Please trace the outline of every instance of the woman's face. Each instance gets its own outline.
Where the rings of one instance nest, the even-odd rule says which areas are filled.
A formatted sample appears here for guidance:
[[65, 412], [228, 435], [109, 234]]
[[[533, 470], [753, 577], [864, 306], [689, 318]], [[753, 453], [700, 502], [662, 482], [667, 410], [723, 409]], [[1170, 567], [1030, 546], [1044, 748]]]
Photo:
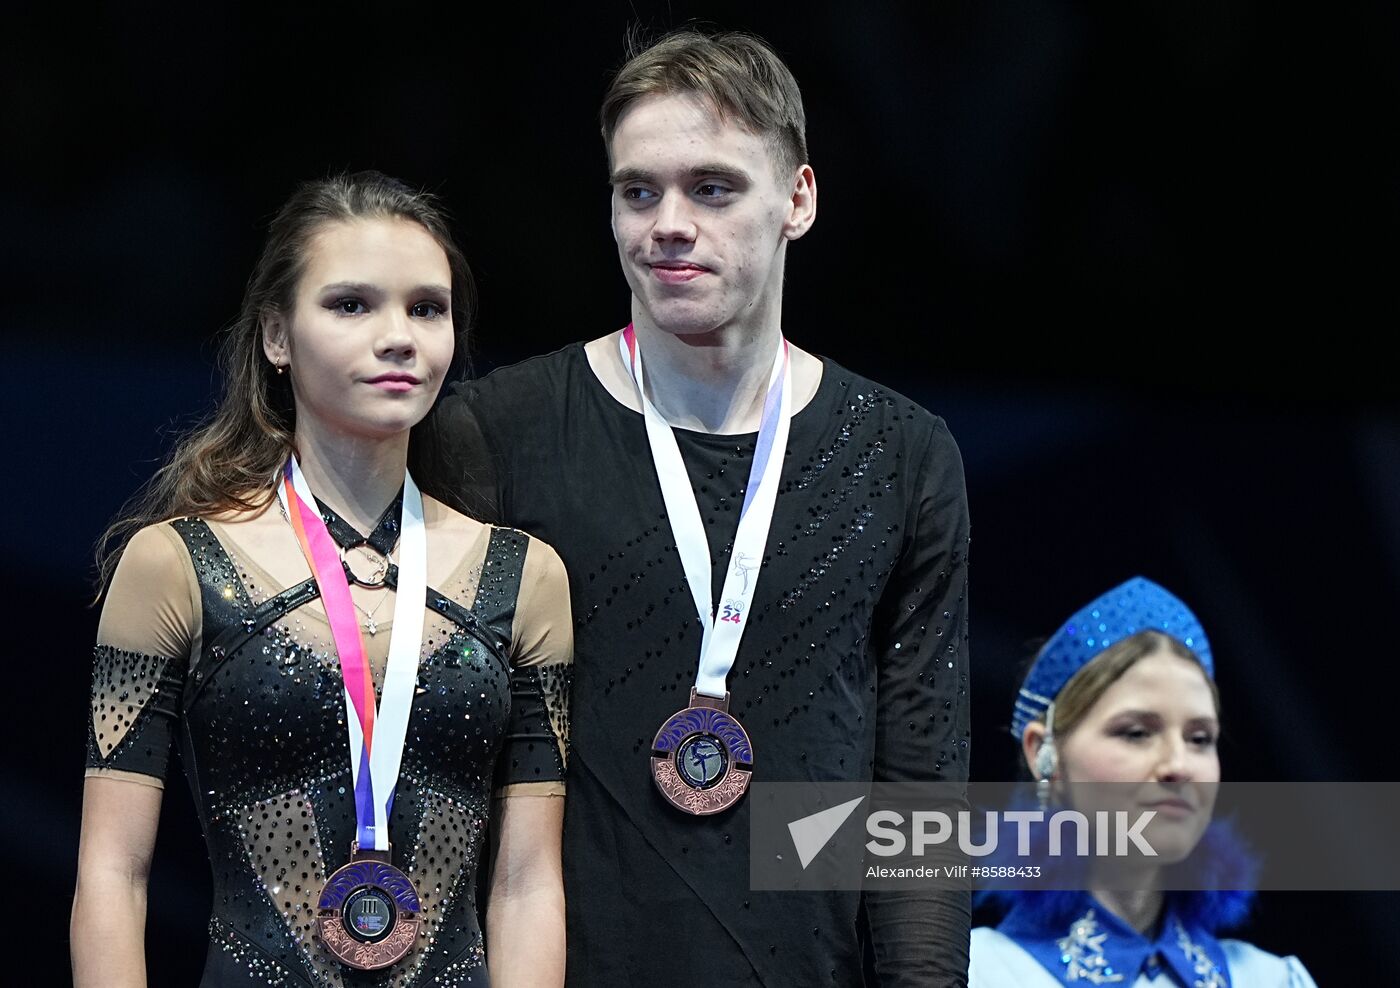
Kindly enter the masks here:
[[455, 343], [451, 304], [451, 268], [443, 249], [421, 225], [401, 218], [373, 218], [327, 223], [312, 236], [290, 311], [268, 322], [264, 340], [268, 358], [291, 374], [299, 434], [312, 430], [324, 435], [376, 439], [405, 432], [428, 413], [450, 365]]
[[[1147, 809], [1156, 813], [1141, 833], [1160, 856], [1159, 863], [1168, 864], [1181, 860], [1195, 847], [1211, 818], [1220, 772], [1217, 745], [1219, 726], [1213, 693], [1200, 665], [1160, 648], [1139, 660], [1105, 691], [1070, 734], [1058, 738], [1059, 760], [1058, 780], [1070, 784], [1070, 800], [1078, 810], [1099, 809], [1127, 810], [1132, 820]], [[1100, 787], [1091, 783], [1127, 784]]]

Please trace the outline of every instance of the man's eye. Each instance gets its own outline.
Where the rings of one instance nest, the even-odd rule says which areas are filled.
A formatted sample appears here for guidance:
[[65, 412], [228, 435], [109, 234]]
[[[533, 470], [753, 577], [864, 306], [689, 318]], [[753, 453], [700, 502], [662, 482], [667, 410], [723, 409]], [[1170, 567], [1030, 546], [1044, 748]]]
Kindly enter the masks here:
[[655, 198], [655, 193], [651, 190], [644, 187], [628, 187], [623, 190], [622, 194], [623, 198], [634, 201], [643, 201]]
[[361, 300], [354, 298], [343, 298], [333, 302], [329, 307], [339, 314], [348, 315], [357, 315], [362, 314], [368, 311], [366, 306]]
[[441, 317], [446, 310], [436, 302], [419, 302], [414, 305], [410, 311], [415, 318], [431, 319]]
[[705, 183], [696, 188], [696, 193], [702, 197], [714, 198], [725, 195], [732, 191], [729, 187], [716, 183]]

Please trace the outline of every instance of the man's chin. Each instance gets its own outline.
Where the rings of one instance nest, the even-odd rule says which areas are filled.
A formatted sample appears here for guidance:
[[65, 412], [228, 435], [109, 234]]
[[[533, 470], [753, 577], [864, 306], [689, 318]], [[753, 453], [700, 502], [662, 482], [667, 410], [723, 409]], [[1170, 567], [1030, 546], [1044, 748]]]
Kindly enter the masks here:
[[659, 309], [648, 309], [646, 313], [648, 320], [658, 331], [677, 337], [703, 337], [714, 333], [725, 321], [711, 310], [701, 310], [670, 306]]

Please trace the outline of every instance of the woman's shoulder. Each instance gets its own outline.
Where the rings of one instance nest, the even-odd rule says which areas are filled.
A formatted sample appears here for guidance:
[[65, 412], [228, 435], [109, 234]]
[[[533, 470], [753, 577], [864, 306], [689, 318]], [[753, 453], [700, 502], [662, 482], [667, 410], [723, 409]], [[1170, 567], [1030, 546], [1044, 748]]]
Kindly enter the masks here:
[[1315, 982], [1300, 960], [1292, 955], [1281, 957], [1241, 940], [1226, 939], [1219, 942], [1226, 957], [1233, 984], [1246, 988], [1316, 988]]
[[[1015, 984], [1023, 986], [1058, 984], [1031, 955], [1012, 938], [992, 927], [979, 927], [971, 930], [969, 981], [970, 988]], [[1219, 941], [1228, 963], [1232, 984], [1240, 988], [1316, 988], [1316, 984], [1302, 963], [1295, 956], [1279, 957], [1244, 941], [1227, 939]]]
[[430, 531], [465, 532], [478, 535], [482, 530], [492, 528], [489, 524], [462, 512], [431, 495], [423, 492], [422, 497], [425, 523]]
[[97, 636], [98, 644], [131, 652], [169, 657], [186, 654], [199, 623], [199, 592], [191, 554], [178, 531], [166, 521], [139, 528], [124, 545], [111, 580], [105, 589]]
[[274, 500], [247, 508], [222, 509], [206, 513], [171, 516], [138, 529], [124, 545], [114, 579], [122, 577], [129, 583], [157, 585], [171, 580], [193, 586], [198, 584], [193, 557], [211, 549], [220, 548], [219, 532], [226, 530], [235, 536], [239, 546], [259, 546], [261, 542], [280, 534], [283, 522], [278, 511], [269, 509]]
[[479, 520], [461, 512], [434, 498], [424, 494], [424, 509], [425, 523], [439, 545], [445, 545], [450, 556], [484, 556], [489, 551], [492, 537], [504, 535], [513, 536], [512, 541], [523, 547], [523, 579], [527, 585], [542, 580], [547, 583], [563, 582], [567, 587], [567, 578], [562, 560], [552, 545], [522, 530]]
[[1032, 988], [1038, 984], [1053, 985], [1057, 983], [1034, 958], [1010, 937], [994, 928], [985, 926], [972, 929], [970, 938], [969, 988], [990, 988], [1012, 984]]
[[1014, 944], [1013, 940], [994, 927], [986, 926], [981, 926], [971, 929], [971, 939], [974, 944], [980, 943], [984, 946], [997, 946], [1003, 941]]
[[429, 495], [423, 494], [425, 523], [430, 531], [448, 535], [466, 535], [474, 539], [499, 533], [515, 535], [528, 546], [531, 553], [557, 559], [558, 555], [552, 546], [539, 538], [519, 529], [480, 520], [462, 512]]
[[134, 532], [122, 548], [118, 571], [125, 571], [129, 576], [134, 570], [145, 574], [170, 576], [172, 563], [178, 563], [189, 556], [175, 523], [184, 519], [171, 518], [143, 526]]
[[169, 518], [160, 523], [164, 527], [176, 530], [199, 524], [222, 527], [235, 531], [255, 529], [266, 527], [280, 527], [284, 522], [284, 514], [278, 506], [277, 498], [272, 491], [268, 491], [246, 495], [246, 503], [221, 507], [211, 511], [182, 515]]

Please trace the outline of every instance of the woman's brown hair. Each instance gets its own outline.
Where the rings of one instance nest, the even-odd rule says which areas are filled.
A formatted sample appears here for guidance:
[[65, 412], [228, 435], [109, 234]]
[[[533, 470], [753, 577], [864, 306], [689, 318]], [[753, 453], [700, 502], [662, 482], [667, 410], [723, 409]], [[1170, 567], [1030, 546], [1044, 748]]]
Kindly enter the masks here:
[[[272, 219], [263, 249], [247, 284], [238, 318], [223, 332], [217, 357], [224, 389], [212, 415], [180, 439], [166, 462], [124, 507], [96, 544], [98, 596], [106, 588], [126, 543], [139, 529], [172, 517], [264, 509], [271, 499], [275, 473], [293, 451], [295, 410], [289, 377], [278, 374], [263, 352], [262, 327], [269, 316], [290, 311], [310, 240], [324, 224], [366, 218], [399, 218], [419, 223], [442, 247], [452, 272], [451, 305], [457, 344], [450, 378], [463, 376], [467, 361], [466, 341], [474, 305], [474, 285], [470, 269], [452, 237], [446, 214], [436, 198], [376, 171], [363, 171], [302, 183]], [[415, 444], [420, 422], [411, 436], [410, 458]]]

